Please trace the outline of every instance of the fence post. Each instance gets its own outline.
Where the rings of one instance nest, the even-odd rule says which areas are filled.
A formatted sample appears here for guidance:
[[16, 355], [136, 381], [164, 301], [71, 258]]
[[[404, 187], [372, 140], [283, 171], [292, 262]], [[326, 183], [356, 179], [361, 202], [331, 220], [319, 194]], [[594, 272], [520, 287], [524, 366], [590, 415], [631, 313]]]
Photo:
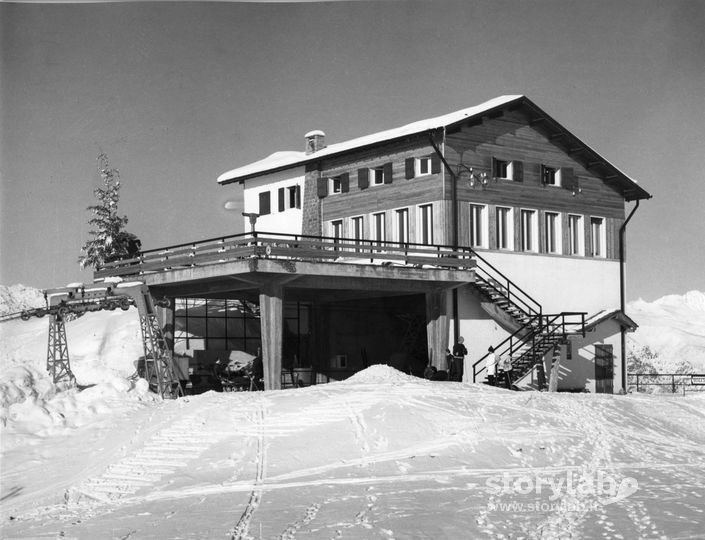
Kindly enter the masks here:
[[636, 392], [639, 393], [639, 382], [640, 374], [635, 374], [636, 378]]
[[676, 392], [676, 386], [675, 379], [675, 375], [671, 375], [672, 379], [672, 393], [675, 394]]

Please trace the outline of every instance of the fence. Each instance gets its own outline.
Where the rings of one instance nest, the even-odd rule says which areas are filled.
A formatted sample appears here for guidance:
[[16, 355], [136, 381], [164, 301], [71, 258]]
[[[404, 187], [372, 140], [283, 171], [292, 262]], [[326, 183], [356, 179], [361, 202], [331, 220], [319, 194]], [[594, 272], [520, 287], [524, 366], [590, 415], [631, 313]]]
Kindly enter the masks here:
[[705, 374], [675, 374], [654, 373], [650, 374], [627, 374], [628, 391], [633, 392], [656, 393], [671, 393], [671, 394], [691, 392], [705, 392]]

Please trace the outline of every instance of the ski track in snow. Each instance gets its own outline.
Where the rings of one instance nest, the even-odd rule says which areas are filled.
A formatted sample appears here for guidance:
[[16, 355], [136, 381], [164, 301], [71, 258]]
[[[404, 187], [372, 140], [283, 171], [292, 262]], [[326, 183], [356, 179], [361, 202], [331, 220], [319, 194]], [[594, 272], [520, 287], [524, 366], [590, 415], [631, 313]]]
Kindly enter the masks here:
[[254, 486], [251, 492], [247, 505], [238, 522], [230, 534], [231, 540], [248, 540], [254, 538], [249, 533], [250, 526], [253, 515], [259, 506], [263, 495], [263, 483], [266, 475], [267, 459], [267, 449], [265, 421], [267, 416], [263, 397], [258, 395], [259, 407], [256, 416], [255, 424], [257, 428], [256, 474], [254, 481]]
[[[615, 400], [589, 396], [552, 396], [480, 391], [480, 400], [465, 386], [447, 386], [446, 396], [440, 396], [430, 385], [359, 385], [353, 393], [343, 386], [314, 387], [276, 394], [208, 395], [187, 413], [142, 440], [135, 433], [123, 456], [103, 471], [69, 490], [67, 504], [38, 510], [34, 517], [47, 514], [60, 520], [100, 518], [118, 508], [170, 508], [180, 501], [232, 500], [231, 529], [225, 523], [221, 533], [232, 540], [251, 540], [260, 536], [252, 529], [255, 516], [270, 529], [265, 537], [286, 540], [301, 538], [412, 538], [396, 528], [407, 518], [403, 510], [391, 511], [399, 501], [425, 497], [440, 504], [462, 507], [476, 537], [548, 540], [593, 538], [612, 539], [672, 537], [669, 530], [652, 517], [655, 502], [647, 496], [648, 491], [671, 497], [692, 515], [704, 516], [697, 503], [704, 498], [698, 483], [705, 481], [705, 454], [699, 442], [688, 439], [679, 425], [656, 418], [648, 425], [639, 422], [641, 402], [637, 397], [615, 411]], [[559, 477], [570, 474], [592, 478], [602, 470], [618, 483], [630, 477], [638, 478], [640, 492], [606, 506], [595, 493], [562, 493], [563, 506], [534, 514], [496, 510], [503, 503], [517, 501], [516, 494], [490, 493], [482, 482], [497, 475]], [[317, 461], [312, 459], [284, 466], [271, 460], [303, 433], [327, 425], [334, 426], [347, 453]], [[172, 479], [221, 442], [240, 449], [229, 460], [230, 478], [171, 485]], [[395, 427], [391, 411], [406, 410], [412, 417], [422, 412], [435, 420], [434, 431], [398, 443], [385, 428]], [[262, 502], [265, 495], [293, 502], [290, 518], [277, 519]], [[703, 418], [702, 408], [676, 400], [673, 407], [694, 418]], [[689, 463], [672, 459], [680, 450], [688, 453]], [[682, 490], [692, 491], [692, 503], [683, 502]], [[298, 500], [293, 493], [304, 492], [311, 498]], [[140, 539], [145, 530], [128, 534]], [[513, 415], [521, 415], [521, 421], [512, 422]], [[489, 455], [490, 461], [472, 461]], [[31, 512], [20, 519], [34, 519]]]

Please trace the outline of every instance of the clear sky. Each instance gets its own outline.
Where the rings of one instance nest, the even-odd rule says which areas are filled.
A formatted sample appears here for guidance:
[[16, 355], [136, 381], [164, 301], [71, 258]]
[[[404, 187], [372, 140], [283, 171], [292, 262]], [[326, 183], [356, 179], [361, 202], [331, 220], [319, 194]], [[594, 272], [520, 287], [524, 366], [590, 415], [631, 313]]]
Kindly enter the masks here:
[[449, 2], [218, 3], [0, 4], [0, 228], [0, 284], [19, 283], [44, 288], [91, 280], [91, 272], [79, 270], [76, 260], [88, 234], [86, 207], [94, 202], [92, 190], [99, 185], [96, 156], [104, 150], [122, 178], [120, 210], [129, 217], [128, 229], [141, 237], [145, 249], [242, 231], [241, 213], [223, 210], [224, 202], [238, 197], [238, 187], [216, 185], [217, 175], [278, 150], [302, 150], [304, 132], [323, 128], [329, 144], [470, 106], [502, 94], [524, 94], [654, 195], [643, 203], [628, 227], [628, 300], [705, 289], [705, 179], [702, 162], [705, 153], [705, 3], [699, 0], [569, 1], [487, 1]]

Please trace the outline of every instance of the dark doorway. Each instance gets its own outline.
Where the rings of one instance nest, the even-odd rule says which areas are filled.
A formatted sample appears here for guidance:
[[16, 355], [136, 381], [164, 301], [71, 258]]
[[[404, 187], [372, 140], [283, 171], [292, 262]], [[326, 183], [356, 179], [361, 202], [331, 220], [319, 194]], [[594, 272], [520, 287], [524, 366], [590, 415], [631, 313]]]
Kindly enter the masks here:
[[595, 345], [595, 369], [596, 393], [613, 393], [614, 365], [613, 345]]

